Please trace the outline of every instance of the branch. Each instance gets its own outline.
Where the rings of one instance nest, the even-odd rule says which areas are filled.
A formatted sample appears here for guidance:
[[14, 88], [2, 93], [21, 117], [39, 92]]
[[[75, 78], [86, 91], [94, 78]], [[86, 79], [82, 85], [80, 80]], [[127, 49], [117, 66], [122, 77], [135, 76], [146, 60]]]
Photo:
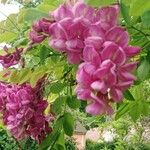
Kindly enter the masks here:
[[32, 49], [33, 47], [37, 45], [38, 44], [34, 44], [34, 43], [30, 41], [27, 46], [27, 47], [24, 48], [23, 53], [24, 54], [28, 51]]

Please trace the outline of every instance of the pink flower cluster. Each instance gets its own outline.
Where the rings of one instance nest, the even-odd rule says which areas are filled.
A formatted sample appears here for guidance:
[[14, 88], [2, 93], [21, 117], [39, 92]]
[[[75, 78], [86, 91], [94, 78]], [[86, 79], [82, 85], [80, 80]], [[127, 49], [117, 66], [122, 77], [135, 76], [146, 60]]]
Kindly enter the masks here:
[[[117, 22], [119, 11], [119, 9], [117, 5], [99, 8], [94, 8], [89, 6], [83, 2], [77, 2], [74, 4], [64, 4], [51, 13], [51, 17], [53, 17], [53, 22], [46, 24], [46, 31], [40, 29], [43, 27], [40, 25], [40, 21], [36, 22], [33, 26], [34, 31], [43, 31], [50, 36], [49, 45], [53, 48], [62, 53], [66, 53], [69, 63], [76, 64], [81, 63], [78, 70], [76, 78], [78, 84], [76, 90], [77, 95], [79, 99], [83, 100], [87, 100], [89, 104], [86, 109], [87, 112], [94, 115], [103, 114], [111, 114], [113, 111], [110, 102], [120, 102], [123, 98], [123, 92], [131, 86], [136, 78], [133, 74], [133, 72], [137, 65], [137, 62], [131, 61], [134, 56], [140, 51], [139, 47], [129, 45], [129, 36], [127, 31], [123, 28], [119, 26]], [[40, 36], [35, 35], [36, 39], [40, 39]], [[40, 40], [35, 40], [37, 42], [41, 42], [44, 39]], [[34, 41], [34, 36], [29, 37]], [[31, 31], [30, 35], [33, 33]]]
[[[117, 22], [118, 10], [116, 7], [112, 6], [113, 7], [104, 7], [96, 10], [96, 15], [93, 14], [97, 19], [91, 22], [88, 28], [88, 35], [84, 41], [84, 46], [82, 54], [82, 58], [84, 62], [80, 65], [76, 77], [78, 85], [77, 84], [76, 92], [79, 99], [88, 101], [88, 106], [86, 107], [86, 111], [91, 114], [95, 115], [104, 114], [112, 114], [113, 110], [110, 104], [112, 102], [120, 102], [123, 98], [123, 92], [131, 86], [136, 78], [133, 74], [134, 69], [136, 68], [137, 62], [131, 61], [131, 58], [137, 54], [140, 50], [140, 47], [130, 46], [129, 43], [129, 36], [127, 32], [124, 28], [118, 26]], [[77, 11], [82, 13], [83, 7], [80, 12], [79, 10]], [[86, 9], [89, 11], [92, 9]], [[93, 17], [89, 17], [90, 19]]]
[[46, 37], [50, 36], [49, 29], [51, 25], [53, 22], [52, 20], [44, 18], [41, 19], [33, 23], [32, 28], [32, 29], [29, 33], [30, 40], [34, 43], [41, 43]]
[[21, 57], [21, 54], [23, 50], [22, 48], [16, 48], [15, 52], [11, 53], [10, 53], [8, 48], [6, 47], [4, 47], [4, 51], [8, 54], [1, 56], [0, 57], [0, 65], [1, 63], [4, 68], [8, 68], [14, 65], [18, 64], [19, 61]]
[[[82, 2], [78, 2], [74, 4], [76, 5], [68, 5], [66, 4], [62, 5], [51, 14], [53, 17], [55, 21], [49, 28], [49, 32], [51, 36], [50, 43], [49, 41], [50, 46], [58, 50], [59, 51], [67, 53], [69, 63], [75, 64], [79, 63], [82, 61], [84, 61], [83, 56], [83, 51], [86, 47], [87, 46], [93, 46], [96, 50], [100, 50], [100, 49], [105, 41], [114, 41], [119, 34], [119, 31], [125, 35], [122, 37], [127, 36], [122, 30], [124, 29], [116, 28], [115, 27], [112, 31], [112, 27], [114, 27], [117, 25], [118, 7], [116, 6], [105, 7], [98, 9], [93, 8], [89, 6]], [[111, 36], [114, 32], [116, 34], [112, 36]], [[120, 42], [118, 38], [117, 44], [119, 42]], [[117, 29], [117, 34], [116, 32]]]
[[0, 111], [1, 111], [4, 124], [10, 132], [17, 140], [21, 140], [25, 138], [30, 137], [36, 140], [40, 143], [51, 130], [48, 123], [52, 118], [50, 116], [46, 116], [45, 117], [44, 112], [48, 105], [47, 101], [43, 100], [41, 94], [38, 89], [39, 89], [39, 84], [35, 89], [31, 88], [31, 86], [26, 84], [22, 85], [9, 85], [4, 83], [0, 83]]

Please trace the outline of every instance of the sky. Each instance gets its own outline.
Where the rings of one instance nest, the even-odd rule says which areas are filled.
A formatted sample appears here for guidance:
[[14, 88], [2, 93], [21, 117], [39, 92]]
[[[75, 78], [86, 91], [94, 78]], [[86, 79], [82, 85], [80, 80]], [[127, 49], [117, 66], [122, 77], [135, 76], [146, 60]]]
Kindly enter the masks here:
[[7, 18], [5, 17], [13, 13], [18, 13], [19, 11], [19, 6], [16, 4], [5, 4], [5, 5], [1, 3], [0, 4], [0, 21], [3, 20], [5, 20]]

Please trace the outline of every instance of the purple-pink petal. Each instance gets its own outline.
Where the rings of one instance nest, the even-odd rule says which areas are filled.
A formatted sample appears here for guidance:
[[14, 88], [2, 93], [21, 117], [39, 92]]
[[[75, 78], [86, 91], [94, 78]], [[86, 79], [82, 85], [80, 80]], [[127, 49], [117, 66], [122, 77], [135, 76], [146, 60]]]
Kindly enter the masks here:
[[115, 42], [117, 44], [123, 48], [125, 48], [128, 44], [129, 40], [129, 36], [127, 32], [124, 28], [120, 27], [113, 27], [115, 28], [111, 28], [106, 34], [106, 40], [109, 41]]
[[136, 55], [140, 52], [141, 48], [136, 46], [127, 46], [124, 50], [126, 54], [128, 57], [132, 57]]

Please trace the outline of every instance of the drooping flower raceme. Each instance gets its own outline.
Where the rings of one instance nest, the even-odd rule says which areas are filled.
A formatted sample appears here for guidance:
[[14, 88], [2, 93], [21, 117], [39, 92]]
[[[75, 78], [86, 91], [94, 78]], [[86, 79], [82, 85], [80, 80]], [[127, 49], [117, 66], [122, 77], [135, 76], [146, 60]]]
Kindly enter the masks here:
[[99, 8], [94, 8], [89, 6], [83, 2], [77, 2], [75, 3], [63, 4], [58, 8], [50, 14], [54, 21], [49, 25], [47, 32], [50, 36], [49, 43], [50, 46], [60, 52], [66, 53], [69, 63], [76, 64], [80, 63], [76, 78], [78, 83], [77, 85], [76, 92], [79, 99], [84, 100], [88, 100], [89, 104], [86, 109], [87, 112], [94, 115], [103, 114], [111, 114], [113, 111], [110, 104], [112, 102], [120, 102], [123, 98], [123, 92], [132, 85], [136, 78], [133, 74], [134, 69], [136, 68], [137, 62], [131, 61], [131, 58], [135, 56], [141, 49], [138, 47], [129, 45], [129, 36], [127, 31], [123, 28], [118, 25], [118, 21], [119, 7], [116, 5]]
[[36, 140], [40, 143], [45, 137], [47, 133], [51, 131], [51, 129], [49, 126], [48, 122], [52, 119], [48, 116], [44, 116], [44, 112], [48, 105], [47, 101], [42, 99], [41, 95], [39, 91], [37, 91], [37, 88], [31, 88], [31, 86], [27, 84], [21, 85], [9, 85], [2, 83], [0, 83], [0, 90], [1, 88], [0, 97], [0, 105], [1, 103], [0, 111], [2, 112], [3, 116], [3, 121], [7, 128], [11, 133], [17, 140], [21, 140], [25, 138], [30, 137]]

